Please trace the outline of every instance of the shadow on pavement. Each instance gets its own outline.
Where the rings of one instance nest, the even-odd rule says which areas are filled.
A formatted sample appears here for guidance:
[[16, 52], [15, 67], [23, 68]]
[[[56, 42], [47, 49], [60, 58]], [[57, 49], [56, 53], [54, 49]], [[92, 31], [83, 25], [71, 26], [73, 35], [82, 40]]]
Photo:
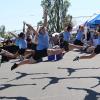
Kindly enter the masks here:
[[79, 88], [67, 87], [67, 89], [72, 90], [70, 89], [78, 90], [82, 90], [87, 92], [88, 93], [85, 97], [84, 100], [98, 100], [99, 96], [100, 98], [100, 93], [97, 92], [93, 90], [84, 88]]
[[38, 75], [47, 74], [49, 73], [27, 73], [17, 72], [15, 73], [19, 74], [19, 76], [11, 80], [7, 81], [8, 82], [9, 82], [20, 79], [27, 76], [34, 75]]
[[96, 68], [75, 68], [77, 69], [73, 68], [64, 68], [58, 67], [58, 69], [66, 69], [69, 74], [67, 75], [69, 76], [73, 73], [79, 70], [92, 69], [100, 69], [100, 67]]
[[0, 84], [0, 91], [3, 90], [13, 87], [22, 86], [33, 85], [37, 85], [35, 84]]
[[2, 96], [1, 98], [0, 96], [0, 100], [3, 99], [1, 100], [5, 99], [3, 100], [9, 99], [9, 100], [13, 99], [20, 100], [30, 100], [28, 98], [24, 97], [10, 97]]

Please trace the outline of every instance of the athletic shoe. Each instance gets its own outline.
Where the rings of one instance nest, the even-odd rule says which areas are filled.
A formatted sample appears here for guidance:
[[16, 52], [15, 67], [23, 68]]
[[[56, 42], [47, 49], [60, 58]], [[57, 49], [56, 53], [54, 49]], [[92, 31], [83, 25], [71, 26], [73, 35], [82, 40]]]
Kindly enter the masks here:
[[79, 60], [79, 56], [77, 56], [72, 60], [75, 61]]
[[15, 63], [11, 68], [11, 70], [13, 70], [18, 67], [18, 64]]

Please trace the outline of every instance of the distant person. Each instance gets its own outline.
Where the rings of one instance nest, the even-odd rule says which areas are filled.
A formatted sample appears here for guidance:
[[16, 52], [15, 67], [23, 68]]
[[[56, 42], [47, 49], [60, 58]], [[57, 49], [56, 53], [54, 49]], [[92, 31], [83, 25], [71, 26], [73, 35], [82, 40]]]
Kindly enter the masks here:
[[97, 44], [97, 45], [92, 53], [93, 54], [91, 54], [87, 56], [79, 56], [81, 57], [78, 56], [73, 59], [73, 61], [75, 61], [81, 59], [90, 59], [94, 57], [95, 56], [100, 53], [100, 26], [99, 26], [96, 31], [95, 34], [98, 35]]
[[76, 45], [84, 46], [82, 45], [85, 43], [82, 42], [84, 34], [84, 26], [79, 26], [79, 30], [78, 28], [76, 36], [74, 43]]
[[72, 26], [68, 25], [70, 26], [68, 26], [64, 28], [64, 32], [60, 34], [60, 47], [62, 48], [67, 52], [68, 52], [76, 48], [79, 49], [84, 49], [84, 46], [78, 45], [77, 45], [70, 43], [71, 34], [72, 28]]
[[54, 33], [53, 32], [52, 37], [53, 46], [59, 45], [59, 34]]
[[72, 26], [68, 26], [64, 28], [64, 32], [60, 34], [62, 34], [62, 36], [60, 42], [61, 49], [62, 48], [64, 48], [66, 52], [67, 51], [70, 49], [68, 47], [70, 40], [71, 33], [70, 33], [72, 30]]

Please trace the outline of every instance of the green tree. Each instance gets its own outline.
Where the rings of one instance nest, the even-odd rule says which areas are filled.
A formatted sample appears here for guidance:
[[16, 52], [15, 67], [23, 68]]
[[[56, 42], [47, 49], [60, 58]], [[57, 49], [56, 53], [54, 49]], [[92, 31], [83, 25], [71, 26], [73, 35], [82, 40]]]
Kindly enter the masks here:
[[[43, 9], [47, 9], [48, 19], [48, 26], [49, 32], [61, 32], [65, 26], [69, 24], [70, 23], [71, 23], [72, 16], [68, 15], [67, 12], [70, 5], [70, 4], [69, 0], [42, 0], [41, 4], [43, 8]], [[44, 20], [44, 17], [43, 18]]]
[[0, 36], [3, 37], [4, 37], [5, 31], [5, 27], [6, 26], [2, 25], [0, 27]]
[[12, 35], [8, 34], [6, 34], [5, 30], [5, 28], [6, 30], [5, 25], [1, 25], [0, 28], [0, 37], [5, 38], [5, 39], [12, 38]]

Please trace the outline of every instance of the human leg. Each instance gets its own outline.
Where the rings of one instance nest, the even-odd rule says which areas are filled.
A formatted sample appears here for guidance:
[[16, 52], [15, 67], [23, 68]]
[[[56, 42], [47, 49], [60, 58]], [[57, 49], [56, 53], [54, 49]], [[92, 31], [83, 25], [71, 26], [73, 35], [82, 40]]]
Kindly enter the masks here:
[[16, 57], [16, 55], [5, 50], [3, 48], [0, 53], [0, 54], [5, 56], [11, 59], [17, 58]]
[[75, 61], [76, 61], [80, 59], [90, 59], [94, 57], [95, 55], [96, 57], [96, 53], [93, 52], [93, 53], [87, 56], [85, 55], [81, 56], [77, 56], [72, 60]]
[[90, 59], [94, 57], [95, 55], [96, 57], [96, 53], [93, 52], [93, 53], [87, 56], [80, 56], [79, 59]]
[[73, 61], [75, 61], [81, 59], [90, 59], [94, 57], [95, 56], [100, 53], [100, 45], [97, 45], [94, 49], [94, 50], [90, 55], [86, 56], [79, 56], [81, 57], [78, 56], [73, 59]]
[[33, 57], [35, 54], [35, 50], [29, 49], [24, 50], [26, 49], [19, 49], [17, 56], [19, 56], [19, 57], [21, 61], [28, 58], [32, 55]]
[[32, 64], [36, 63], [36, 60], [33, 59], [33, 57], [30, 57], [30, 59], [27, 59], [22, 61], [18, 64], [15, 63], [11, 68], [11, 70], [13, 70], [18, 67], [25, 64]]
[[28, 49], [25, 51], [24, 58], [27, 58], [31, 56], [31, 55], [34, 56], [35, 56], [35, 50]]
[[56, 55], [60, 54], [64, 52], [64, 49], [59, 48], [57, 49], [49, 49], [47, 50], [47, 54], [48, 56], [52, 55]]
[[69, 50], [72, 50], [76, 48], [77, 49], [83, 49], [83, 46], [77, 45], [76, 45], [69, 43]]
[[76, 48], [77, 49], [81, 50], [85, 50], [85, 51], [91, 46], [87, 45], [84, 46], [76, 45], [69, 43], [69, 51], [70, 51]]

